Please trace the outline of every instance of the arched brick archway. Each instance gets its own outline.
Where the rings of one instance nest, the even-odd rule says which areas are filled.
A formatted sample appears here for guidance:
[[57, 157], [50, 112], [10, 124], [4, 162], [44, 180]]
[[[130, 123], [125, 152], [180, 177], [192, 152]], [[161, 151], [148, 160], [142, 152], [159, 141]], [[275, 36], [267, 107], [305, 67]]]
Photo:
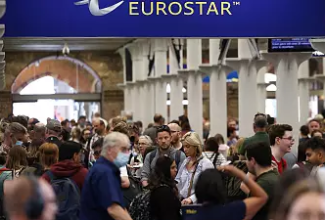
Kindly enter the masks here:
[[11, 91], [14, 95], [18, 93], [30, 83], [36, 80], [45, 76], [51, 76], [66, 83], [75, 89], [80, 93], [84, 93], [101, 92], [101, 81], [99, 77], [95, 71], [83, 62], [77, 59], [71, 57], [63, 56], [49, 56], [33, 62], [26, 67], [19, 73], [11, 87]]

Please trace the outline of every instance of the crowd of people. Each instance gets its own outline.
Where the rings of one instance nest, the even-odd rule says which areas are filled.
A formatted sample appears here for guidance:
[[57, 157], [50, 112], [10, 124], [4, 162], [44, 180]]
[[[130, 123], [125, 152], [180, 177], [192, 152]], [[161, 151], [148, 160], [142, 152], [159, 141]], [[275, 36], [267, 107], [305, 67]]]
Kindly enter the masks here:
[[295, 143], [292, 126], [287, 124], [277, 124], [275, 119], [258, 112], [252, 120], [252, 128], [255, 133], [252, 137], [238, 137], [239, 125], [235, 119], [228, 119], [227, 137], [209, 133], [209, 124], [205, 121], [203, 134], [199, 134], [191, 129], [190, 120], [184, 115], [167, 123], [161, 115], [155, 114], [152, 123], [145, 128], [140, 121], [132, 122], [121, 116], [106, 120], [97, 113], [90, 122], [82, 115], [77, 122], [68, 120], [60, 121], [48, 118], [47, 122], [40, 122], [35, 118], [19, 115], [2, 119], [0, 125], [0, 219], [21, 220], [78, 220], [104, 219], [127, 220], [239, 220], [245, 219], [264, 220], [318, 220], [325, 219], [325, 198], [324, 193], [325, 175], [325, 141], [323, 137], [323, 119], [316, 118], [301, 126], [297, 155], [291, 151]]

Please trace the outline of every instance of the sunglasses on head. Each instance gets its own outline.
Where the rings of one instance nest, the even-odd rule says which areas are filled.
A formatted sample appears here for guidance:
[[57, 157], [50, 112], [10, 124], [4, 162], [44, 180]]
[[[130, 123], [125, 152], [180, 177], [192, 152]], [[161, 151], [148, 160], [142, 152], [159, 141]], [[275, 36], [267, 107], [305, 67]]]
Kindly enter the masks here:
[[192, 132], [190, 132], [186, 133], [182, 138], [181, 141], [185, 141], [186, 139], [187, 138], [191, 136], [192, 134]]
[[166, 131], [170, 132], [170, 128], [166, 125], [163, 125], [157, 128], [157, 132]]

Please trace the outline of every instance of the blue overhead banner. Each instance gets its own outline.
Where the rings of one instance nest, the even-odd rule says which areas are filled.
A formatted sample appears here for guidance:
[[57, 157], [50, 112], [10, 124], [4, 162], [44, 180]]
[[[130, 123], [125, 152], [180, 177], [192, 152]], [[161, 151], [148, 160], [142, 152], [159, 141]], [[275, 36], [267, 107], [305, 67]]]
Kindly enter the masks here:
[[262, 37], [325, 37], [325, 0], [244, 0], [226, 1], [201, 0], [197, 1], [189, 0], [144, 0], [140, 1], [130, 0], [6, 0], [7, 7], [5, 16], [0, 22], [6, 25], [5, 37], [210, 37], [232, 38], [251, 37], [257, 38]]

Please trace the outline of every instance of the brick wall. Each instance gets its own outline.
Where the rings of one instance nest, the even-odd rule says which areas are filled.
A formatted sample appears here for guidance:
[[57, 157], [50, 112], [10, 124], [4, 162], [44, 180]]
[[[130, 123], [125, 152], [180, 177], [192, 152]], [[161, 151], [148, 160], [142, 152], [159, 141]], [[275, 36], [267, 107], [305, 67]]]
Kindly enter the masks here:
[[[33, 63], [45, 57], [53, 56], [57, 56], [57, 53], [35, 52], [6, 52], [6, 90], [0, 93], [0, 116], [2, 117], [12, 113], [12, 106], [11, 91], [17, 93], [29, 83], [36, 79], [46, 75], [50, 75], [61, 80], [66, 82], [75, 89], [76, 87], [76, 65], [70, 61], [64, 60], [46, 60], [41, 62], [37, 68]], [[102, 116], [108, 119], [119, 114], [123, 108], [123, 92], [120, 96], [121, 91], [118, 89], [117, 84], [123, 82], [123, 67], [121, 57], [116, 53], [107, 51], [93, 52], [72, 52], [70, 55], [71, 57], [79, 60], [89, 66], [99, 77], [102, 83], [102, 88], [103, 94], [109, 93], [110, 95], [102, 100]], [[93, 77], [86, 70], [86, 69], [79, 66], [79, 92], [89, 92], [93, 91]]]

